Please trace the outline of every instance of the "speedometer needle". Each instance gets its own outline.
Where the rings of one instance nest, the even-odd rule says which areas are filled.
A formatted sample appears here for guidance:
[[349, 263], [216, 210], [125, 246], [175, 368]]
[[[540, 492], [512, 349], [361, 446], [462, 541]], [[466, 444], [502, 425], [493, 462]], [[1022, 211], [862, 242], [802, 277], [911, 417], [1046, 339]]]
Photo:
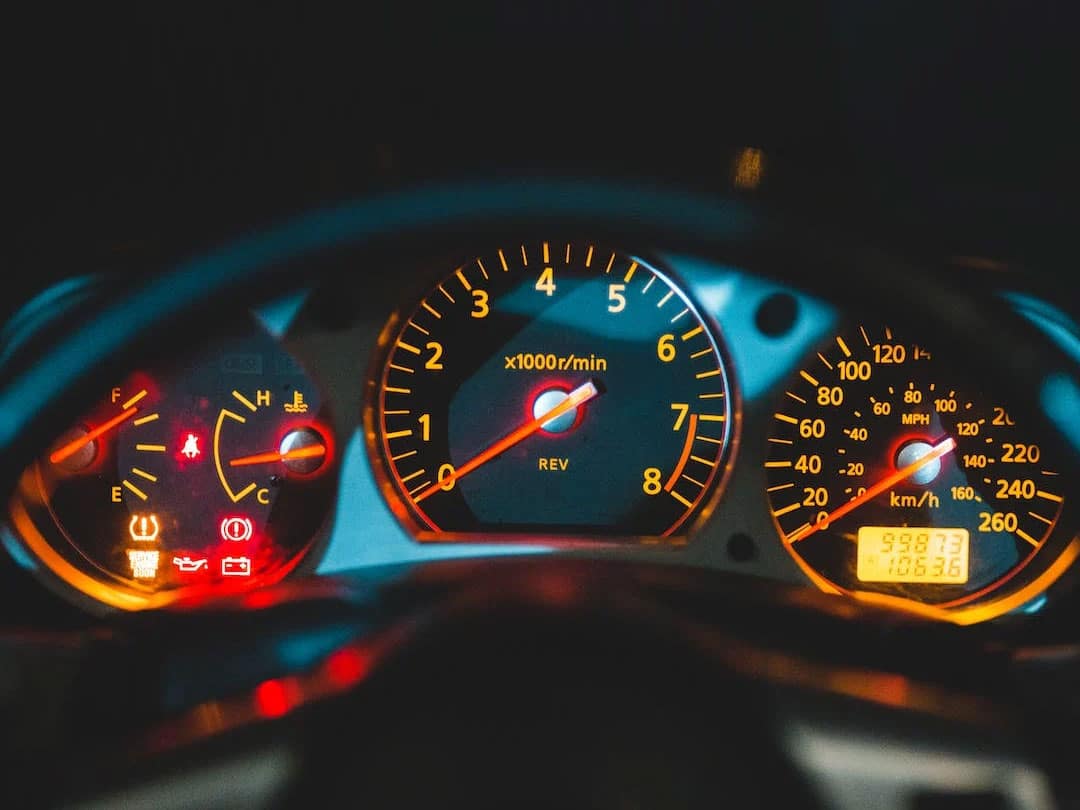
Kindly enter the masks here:
[[789, 542], [793, 543], [804, 539], [820, 529], [846, 515], [902, 481], [908, 478], [933, 461], [942, 457], [957, 448], [955, 440], [949, 437], [933, 446], [926, 454], [916, 461], [891, 473], [873, 485], [867, 488], [865, 492], [842, 505], [830, 513], [823, 519], [794, 532], [787, 538]]
[[568, 412], [590, 400], [599, 394], [599, 390], [591, 380], [579, 386], [569, 393], [567, 398], [544, 413], [519, 427], [478, 454], [445, 477], [437, 481], [419, 493], [413, 501], [417, 503], [443, 489], [449, 489], [452, 484], [530, 436], [537, 431], [546, 423]]
[[78, 453], [81, 449], [107, 432], [125, 421], [136, 413], [139, 408], [132, 406], [80, 437], [72, 441], [53, 452], [49, 457], [49, 461], [54, 464], [58, 464]]

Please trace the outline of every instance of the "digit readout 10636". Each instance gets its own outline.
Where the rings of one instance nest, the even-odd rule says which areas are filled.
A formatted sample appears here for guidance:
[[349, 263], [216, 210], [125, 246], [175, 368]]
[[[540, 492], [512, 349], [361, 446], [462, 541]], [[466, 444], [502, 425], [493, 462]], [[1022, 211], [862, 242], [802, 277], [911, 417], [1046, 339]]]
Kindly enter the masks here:
[[857, 578], [865, 582], [947, 583], [963, 584], [968, 580], [969, 532], [962, 528], [925, 528], [864, 526], [859, 529], [857, 539]]

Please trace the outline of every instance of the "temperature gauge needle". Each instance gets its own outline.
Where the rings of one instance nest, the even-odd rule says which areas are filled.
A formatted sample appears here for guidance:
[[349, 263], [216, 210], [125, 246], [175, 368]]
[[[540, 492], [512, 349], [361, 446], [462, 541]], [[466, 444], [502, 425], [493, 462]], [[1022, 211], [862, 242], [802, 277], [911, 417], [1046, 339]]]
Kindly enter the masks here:
[[873, 485], [867, 488], [865, 492], [842, 505], [827, 515], [824, 519], [793, 533], [787, 540], [792, 543], [804, 539], [818, 530], [842, 517], [913, 475], [927, 465], [956, 449], [956, 441], [950, 437], [933, 446], [927, 453], [916, 461], [891, 473]]
[[590, 400], [599, 394], [599, 390], [591, 380], [579, 386], [569, 393], [567, 398], [544, 413], [519, 427], [475, 456], [451, 473], [422, 491], [415, 497], [414, 502], [418, 503], [444, 488], [448, 488], [455, 482], [519, 443], [536, 432], [546, 423], [568, 412]]
[[323, 444], [317, 444], [289, 450], [285, 452], [272, 451], [236, 458], [229, 461], [229, 467], [236, 467], [254, 465], [265, 463], [281, 462], [298, 459], [316, 458], [324, 456], [328, 450]]
[[81, 449], [112, 429], [124, 422], [137, 412], [138, 408], [133, 406], [125, 409], [121, 413], [85, 434], [54, 451], [49, 457], [49, 461], [53, 464], [58, 464], [78, 453]]

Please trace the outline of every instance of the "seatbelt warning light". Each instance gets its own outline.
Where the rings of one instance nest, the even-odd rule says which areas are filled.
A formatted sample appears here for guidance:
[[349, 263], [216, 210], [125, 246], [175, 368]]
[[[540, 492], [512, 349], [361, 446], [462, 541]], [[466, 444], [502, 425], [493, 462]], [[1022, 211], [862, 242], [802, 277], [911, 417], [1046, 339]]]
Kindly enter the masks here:
[[199, 442], [199, 438], [195, 433], [189, 432], [185, 434], [182, 446], [179, 451], [181, 455], [190, 460], [194, 460], [201, 456], [202, 452]]

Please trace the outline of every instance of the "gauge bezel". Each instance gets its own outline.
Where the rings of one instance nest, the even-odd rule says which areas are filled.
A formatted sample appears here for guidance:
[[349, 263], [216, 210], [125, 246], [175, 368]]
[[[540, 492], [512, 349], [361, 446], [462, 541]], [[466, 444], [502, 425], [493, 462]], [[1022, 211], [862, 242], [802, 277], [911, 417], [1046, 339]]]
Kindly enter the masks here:
[[[243, 579], [221, 579], [208, 583], [191, 583], [180, 587], [157, 590], [117, 575], [91, 558], [69, 534], [52, 510], [41, 476], [40, 456], [24, 469], [8, 501], [8, 523], [12, 530], [4, 533], [5, 542], [18, 544], [34, 563], [32, 571], [51, 591], [93, 613], [106, 614], [116, 610], [130, 611], [160, 608], [187, 601], [250, 593], [277, 583], [299, 571], [314, 571], [325, 547], [336, 509], [336, 497], [331, 497], [328, 507], [309, 537], [288, 559], [272, 570]], [[320, 432], [325, 432], [329, 445], [324, 475], [331, 476], [326, 485], [336, 494], [341, 468], [340, 454], [333, 448], [337, 422], [333, 403], [326, 399], [329, 410], [319, 416]], [[271, 334], [252, 312], [216, 335], [219, 340], [243, 335], [253, 329], [263, 333], [284, 353], [296, 356], [291, 344], [292, 334]], [[191, 364], [214, 350], [211, 345], [184, 349], [161, 364], [134, 370], [154, 377], [180, 374]], [[316, 372], [297, 355], [305, 375], [320, 392], [326, 388]]]
[[[807, 579], [823, 592], [845, 596], [863, 601], [895, 607], [958, 624], [972, 624], [986, 621], [1014, 611], [1024, 611], [1037, 602], [1070, 568], [1080, 553], [1080, 523], [1077, 519], [1075, 505], [1066, 497], [1058, 515], [1045, 534], [1040, 546], [999, 576], [960, 598], [938, 603], [927, 603], [914, 598], [842, 586], [820, 572], [793, 548], [772, 506], [772, 498], [765, 492], [767, 508], [779, 542]], [[834, 329], [834, 333], [822, 338], [796, 367], [803, 368], [813, 357], [834, 347], [835, 334], [844, 335], [855, 328], [855, 322], [849, 322]], [[791, 380], [787, 379], [778, 384], [770, 401], [784, 411], [785, 391], [791, 390]], [[769, 459], [767, 434], [763, 439], [762, 459]], [[1039, 428], [1029, 428], [1038, 436]], [[767, 474], [763, 480], [769, 482]]]
[[381, 390], [394, 345], [404, 323], [419, 306], [422, 299], [458, 269], [476, 260], [478, 253], [467, 248], [448, 250], [416, 261], [427, 269], [383, 322], [366, 372], [362, 422], [370, 467], [378, 487], [392, 514], [412, 539], [421, 543], [472, 543], [488, 545], [534, 545], [561, 550], [641, 547], [684, 548], [707, 523], [725, 494], [737, 457], [742, 428], [742, 403], [737, 374], [720, 327], [713, 315], [690, 294], [685, 283], [664, 261], [647, 250], [613, 248], [602, 240], [559, 232], [556, 237], [522, 237], [521, 232], [494, 234], [482, 246], [493, 251], [498, 245], [541, 244], [605, 244], [605, 250], [639, 263], [666, 281], [701, 321], [719, 360], [725, 384], [726, 402], [725, 440], [717, 459], [717, 469], [704, 496], [664, 535], [640, 534], [599, 535], [583, 533], [434, 531], [420, 519], [398, 489], [380, 425]]

